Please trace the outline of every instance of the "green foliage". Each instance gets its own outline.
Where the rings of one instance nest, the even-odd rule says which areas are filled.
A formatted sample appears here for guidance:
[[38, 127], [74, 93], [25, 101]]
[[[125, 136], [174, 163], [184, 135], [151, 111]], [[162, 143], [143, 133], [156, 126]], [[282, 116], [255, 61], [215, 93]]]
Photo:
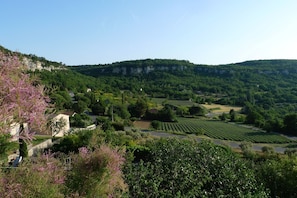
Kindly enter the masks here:
[[83, 113], [81, 114], [75, 114], [75, 115], [70, 117], [70, 123], [71, 127], [75, 127], [82, 128], [89, 126], [92, 122], [90, 117], [87, 115]]
[[7, 159], [8, 154], [12, 153], [12, 152], [17, 150], [19, 146], [20, 145], [16, 142], [12, 142], [10, 141], [11, 137], [11, 135], [9, 134], [4, 134], [0, 135], [0, 161], [2, 160], [6, 161]]
[[132, 117], [136, 117], [139, 118], [143, 116], [144, 115], [148, 108], [147, 102], [144, 100], [145, 99], [139, 98], [135, 104], [131, 104], [129, 107], [129, 111]]
[[66, 109], [70, 109], [72, 106], [72, 100], [68, 92], [66, 91], [58, 91], [56, 92], [51, 94], [50, 97], [52, 101], [51, 101], [55, 106], [56, 109], [61, 110]]
[[231, 109], [229, 113], [230, 117], [230, 121], [233, 122], [236, 120], [236, 113], [234, 109]]
[[117, 105], [115, 106], [114, 107], [114, 113], [118, 115], [119, 116], [121, 117], [119, 118], [125, 119], [129, 119], [131, 116], [131, 114], [130, 114], [126, 105]]
[[151, 125], [154, 129], [158, 130], [161, 129], [161, 122], [157, 120], [153, 120], [151, 123]]
[[28, 151], [27, 144], [24, 140], [20, 139], [19, 143], [20, 143], [19, 149], [20, 155], [21, 156], [24, 158], [28, 156]]
[[113, 121], [112, 126], [114, 129], [114, 130], [119, 131], [123, 131], [124, 129], [124, 124], [119, 122], [114, 122]]
[[219, 116], [220, 120], [222, 121], [226, 121], [228, 117], [228, 115], [224, 112], [220, 115]]
[[252, 144], [249, 142], [242, 142], [239, 146], [242, 152], [243, 156], [244, 157], [248, 159], [254, 159], [255, 157], [255, 153], [252, 148]]
[[274, 159], [268, 160], [262, 163], [258, 166], [257, 173], [259, 180], [260, 181], [264, 183], [265, 187], [269, 189], [271, 193], [271, 197], [288, 197], [292, 198], [297, 196], [297, 181], [296, 183], [297, 173], [296, 167], [297, 165], [297, 161], [296, 157], [283, 157], [285, 158], [278, 159]]
[[111, 121], [106, 117], [100, 116], [96, 118], [96, 122], [100, 125], [101, 125], [101, 129], [104, 131], [111, 130], [112, 128]]
[[274, 148], [270, 146], [266, 146], [262, 147], [262, 152], [268, 155], [271, 155], [275, 153]]
[[194, 105], [190, 107], [189, 110], [190, 115], [194, 115], [203, 116], [205, 113], [205, 108], [203, 108], [200, 104], [199, 106], [195, 105]]
[[204, 142], [200, 144], [191, 141], [174, 139], [163, 139], [147, 143], [145, 146], [149, 148], [147, 156], [144, 156], [143, 160], [138, 163], [133, 163], [128, 165], [125, 170], [126, 181], [129, 186], [129, 191], [130, 197], [218, 197], [222, 196], [231, 197], [268, 197], [264, 189], [256, 180], [253, 170], [248, 168], [243, 161], [226, 148], [222, 147], [216, 146], [208, 142]]
[[71, 152], [75, 152], [76, 153], [78, 152], [78, 148], [85, 146], [88, 146], [92, 139], [94, 134], [93, 135], [93, 131], [81, 131], [81, 132], [77, 134], [73, 134], [66, 136], [65, 137], [61, 139], [59, 144], [54, 144], [52, 148], [50, 149], [54, 152], [62, 152], [67, 154]]
[[92, 113], [95, 115], [103, 115], [105, 114], [106, 106], [101, 102], [96, 102], [95, 104], [94, 102], [91, 106]]
[[284, 119], [284, 129], [287, 134], [292, 135], [297, 135], [297, 115], [296, 113], [294, 114], [290, 114], [285, 116]]
[[79, 114], [81, 114], [86, 110], [87, 106], [88, 106], [86, 102], [82, 100], [79, 100], [75, 103], [74, 103], [72, 107], [75, 112]]

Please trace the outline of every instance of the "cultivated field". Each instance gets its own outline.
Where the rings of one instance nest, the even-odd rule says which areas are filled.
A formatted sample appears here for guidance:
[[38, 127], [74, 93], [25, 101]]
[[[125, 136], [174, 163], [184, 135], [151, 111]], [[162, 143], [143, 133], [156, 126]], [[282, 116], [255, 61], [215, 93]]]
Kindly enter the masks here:
[[149, 121], [137, 121], [133, 122], [134, 127], [141, 129], [149, 129], [151, 124], [151, 122]]
[[276, 144], [293, 142], [292, 141], [281, 135], [274, 133], [268, 133], [261, 131], [243, 127], [234, 124], [230, 124], [219, 121], [202, 120], [185, 118], [180, 118], [178, 123], [163, 122], [161, 130], [172, 132], [181, 132], [191, 134], [203, 134], [211, 138], [235, 141], [247, 141], [257, 143], [276, 143]]
[[232, 108], [235, 111], [240, 111], [241, 109], [241, 107], [230, 106], [226, 105], [214, 104], [202, 104], [203, 108], [204, 106], [205, 108], [213, 113], [221, 114], [222, 113], [229, 113]]
[[152, 101], [158, 104], [163, 104], [161, 103], [165, 102], [172, 105], [179, 106], [191, 106], [195, 104], [197, 104], [197, 103], [187, 100], [168, 100], [164, 98], [152, 98]]
[[[200, 104], [204, 107], [209, 111], [216, 114], [227, 113], [232, 109], [236, 111], [240, 111], [242, 107], [224, 105], [216, 104]], [[161, 103], [165, 102], [172, 105], [179, 106], [186, 106], [190, 107], [191, 106], [199, 104], [188, 100], [167, 100], [163, 98], [152, 98], [152, 101], [158, 104], [163, 104]]]

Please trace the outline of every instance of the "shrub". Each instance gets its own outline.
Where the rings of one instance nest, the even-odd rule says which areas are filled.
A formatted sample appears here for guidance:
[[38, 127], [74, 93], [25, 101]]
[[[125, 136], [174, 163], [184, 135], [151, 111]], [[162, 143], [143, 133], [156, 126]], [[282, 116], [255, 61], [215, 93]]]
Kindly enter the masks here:
[[23, 197], [34, 198], [36, 197], [63, 198], [64, 185], [63, 185], [65, 177], [64, 167], [60, 161], [54, 158], [53, 154], [47, 153], [23, 162], [18, 168], [11, 169], [4, 173], [0, 174], [0, 197], [14, 198]]
[[119, 196], [126, 191], [126, 185], [122, 177], [121, 167], [124, 163], [123, 152], [119, 150], [111, 148], [105, 145], [101, 145], [101, 146], [93, 151], [88, 150], [86, 147], [79, 148], [79, 155], [72, 155], [72, 169], [67, 178], [66, 184], [69, 189], [68, 193], [77, 195], [80, 197], [98, 197]]
[[159, 130], [161, 127], [161, 122], [156, 120], [153, 120], [151, 123], [151, 125], [154, 129]]

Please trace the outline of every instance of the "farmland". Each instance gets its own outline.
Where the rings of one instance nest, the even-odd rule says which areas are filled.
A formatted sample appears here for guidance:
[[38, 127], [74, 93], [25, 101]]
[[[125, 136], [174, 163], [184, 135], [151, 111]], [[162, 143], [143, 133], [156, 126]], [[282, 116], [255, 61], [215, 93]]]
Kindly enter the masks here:
[[194, 134], [201, 135], [203, 134], [211, 138], [217, 139], [237, 141], [246, 141], [256, 143], [277, 143], [279, 144], [292, 142], [285, 137], [275, 133], [267, 133], [262, 131], [244, 127], [233, 124], [230, 124], [218, 121], [202, 120], [186, 118], [180, 118], [177, 123], [163, 122], [162, 121], [161, 130], [171, 132], [180, 132], [190, 134]]
[[232, 109], [236, 111], [240, 111], [242, 107], [238, 107], [225, 105], [215, 104], [202, 104], [202, 106], [206, 108], [208, 110], [214, 113], [220, 114], [223, 113], [227, 113]]

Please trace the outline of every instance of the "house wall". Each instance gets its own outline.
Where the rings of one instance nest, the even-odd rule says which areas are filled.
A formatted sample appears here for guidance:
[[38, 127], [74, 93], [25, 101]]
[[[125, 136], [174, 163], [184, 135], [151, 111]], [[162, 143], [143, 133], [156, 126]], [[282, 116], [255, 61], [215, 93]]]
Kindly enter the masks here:
[[[66, 134], [67, 134], [70, 129], [70, 125], [69, 116], [70, 115], [60, 114], [56, 116], [52, 119], [53, 126], [52, 124], [52, 135], [56, 137], [62, 137]], [[62, 127], [61, 128], [57, 127], [59, 125], [57, 124], [61, 122], [61, 121], [64, 122], [65, 125]]]
[[15, 123], [11, 124], [10, 130], [10, 134], [12, 137], [11, 141], [18, 141], [19, 139], [20, 124], [18, 123]]
[[50, 147], [53, 145], [52, 139], [49, 139], [43, 142], [28, 149], [28, 156], [30, 157], [34, 155], [38, 154], [39, 151]]

